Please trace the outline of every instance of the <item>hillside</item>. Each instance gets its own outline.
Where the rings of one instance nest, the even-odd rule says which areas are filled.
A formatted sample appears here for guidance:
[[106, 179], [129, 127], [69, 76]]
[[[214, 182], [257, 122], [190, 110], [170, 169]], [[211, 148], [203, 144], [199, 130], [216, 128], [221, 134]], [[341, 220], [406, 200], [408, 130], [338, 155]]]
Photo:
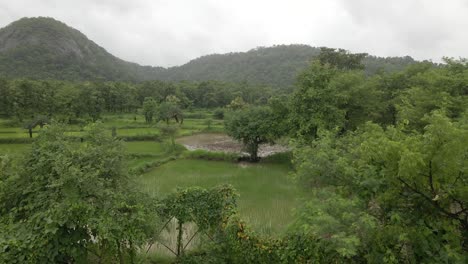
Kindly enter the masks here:
[[[183, 65], [169, 68], [142, 66], [122, 60], [114, 56], [92, 41], [79, 31], [51, 18], [40, 17], [36, 18], [23, 18], [8, 25], [0, 30], [0, 75], [13, 78], [24, 77], [39, 79], [96, 80], [130, 81], [157, 80], [175, 81], [188, 80], [194, 81], [215, 80], [231, 82], [245, 82], [283, 87], [292, 85], [298, 72], [306, 66], [314, 56], [319, 55], [320, 49], [306, 45], [283, 45], [257, 48], [246, 52], [207, 55], [193, 60]], [[415, 62], [411, 57], [381, 58], [373, 56], [367, 56], [364, 61], [367, 73], [372, 74], [380, 70], [391, 71], [399, 70], [410, 64]]]
[[4, 28], [0, 29], [0, 74], [10, 77], [25, 77], [41, 79], [45, 78], [75, 80], [93, 80], [97, 79], [134, 81], [144, 79], [144, 74], [155, 70], [150, 67], [143, 67], [137, 64], [124, 61], [114, 56], [92, 41], [79, 31], [51, 18], [39, 17], [37, 18], [24, 18], [14, 22]]
[[[252, 83], [267, 84], [273, 86], [278, 86], [283, 87], [293, 84], [297, 74], [309, 64], [312, 59], [320, 53], [320, 48], [313, 47], [306, 45], [279, 45], [271, 47], [261, 47], [245, 52], [207, 55], [193, 60], [181, 66], [169, 68], [168, 70], [158, 72], [158, 79], [175, 81], [186, 80], [194, 80], [198, 81], [209, 80], [219, 80], [231, 82], [239, 82], [246, 81]], [[385, 58], [373, 56], [367, 56], [363, 61], [367, 74], [374, 74], [381, 70], [391, 72], [401, 70], [408, 65], [417, 62], [408, 56], [404, 57], [391, 57]]]

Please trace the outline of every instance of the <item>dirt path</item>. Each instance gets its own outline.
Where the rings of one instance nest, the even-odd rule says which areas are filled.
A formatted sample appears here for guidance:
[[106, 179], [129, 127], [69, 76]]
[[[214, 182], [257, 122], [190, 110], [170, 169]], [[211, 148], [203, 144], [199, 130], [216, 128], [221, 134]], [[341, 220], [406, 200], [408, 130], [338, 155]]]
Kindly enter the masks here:
[[[219, 133], [207, 133], [203, 134], [198, 134], [190, 136], [183, 137], [176, 139], [177, 143], [184, 145], [188, 150], [192, 150], [201, 149], [209, 151], [218, 152], [227, 152], [247, 154], [242, 149], [243, 145], [239, 142], [233, 139], [225, 134]], [[259, 157], [265, 157], [276, 153], [289, 151], [287, 147], [279, 145], [274, 145], [262, 144], [259, 149]]]

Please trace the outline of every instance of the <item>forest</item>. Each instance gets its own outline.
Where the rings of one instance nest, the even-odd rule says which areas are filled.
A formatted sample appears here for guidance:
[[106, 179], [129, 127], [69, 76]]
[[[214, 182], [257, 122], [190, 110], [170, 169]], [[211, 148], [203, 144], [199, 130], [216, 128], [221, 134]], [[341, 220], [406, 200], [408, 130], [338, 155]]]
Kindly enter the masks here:
[[341, 49], [323, 48], [295, 77], [294, 84], [274, 86], [250, 81], [185, 81], [163, 80], [134, 82], [95, 80], [91, 81], [4, 77], [0, 82], [0, 263], [467, 263], [468, 257], [468, 60], [445, 58], [442, 64], [413, 61], [400, 69], [368, 71], [364, 63], [368, 54], [354, 54]]

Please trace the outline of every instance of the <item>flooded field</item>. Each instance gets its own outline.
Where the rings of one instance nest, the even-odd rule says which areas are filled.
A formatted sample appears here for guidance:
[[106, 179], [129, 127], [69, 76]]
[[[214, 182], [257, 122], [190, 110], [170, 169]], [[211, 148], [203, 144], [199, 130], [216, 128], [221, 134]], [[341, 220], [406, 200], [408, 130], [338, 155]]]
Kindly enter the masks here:
[[[199, 134], [183, 137], [176, 139], [177, 143], [184, 145], [188, 150], [192, 150], [201, 149], [209, 151], [220, 152], [224, 152], [239, 153], [247, 155], [247, 153], [243, 151], [243, 144], [233, 139], [227, 135], [222, 133], [202, 133], [204, 134]], [[275, 144], [275, 145], [264, 144], [260, 146], [259, 153], [259, 157], [265, 157], [276, 153], [289, 151], [287, 150], [289, 149], [285, 146]]]

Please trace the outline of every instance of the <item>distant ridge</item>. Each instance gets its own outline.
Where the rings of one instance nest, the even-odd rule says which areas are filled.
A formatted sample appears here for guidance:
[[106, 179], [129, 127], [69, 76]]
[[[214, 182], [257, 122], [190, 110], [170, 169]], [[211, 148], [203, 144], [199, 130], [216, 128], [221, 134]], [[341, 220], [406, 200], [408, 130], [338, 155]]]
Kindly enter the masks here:
[[[35, 18], [23, 18], [12, 23], [0, 30], [0, 77], [19, 78], [81, 80], [139, 81], [150, 80], [178, 81], [185, 80], [197, 81], [214, 80], [230, 82], [247, 82], [280, 87], [292, 85], [297, 74], [319, 53], [321, 49], [305, 45], [282, 45], [258, 48], [245, 52], [207, 55], [193, 60], [183, 65], [169, 68], [143, 66], [122, 60], [114, 56], [88, 38], [79, 31], [53, 18], [39, 17]], [[389, 71], [399, 70], [415, 62], [411, 57], [380, 58], [369, 55], [364, 61], [367, 73], [372, 74], [380, 70]]]

